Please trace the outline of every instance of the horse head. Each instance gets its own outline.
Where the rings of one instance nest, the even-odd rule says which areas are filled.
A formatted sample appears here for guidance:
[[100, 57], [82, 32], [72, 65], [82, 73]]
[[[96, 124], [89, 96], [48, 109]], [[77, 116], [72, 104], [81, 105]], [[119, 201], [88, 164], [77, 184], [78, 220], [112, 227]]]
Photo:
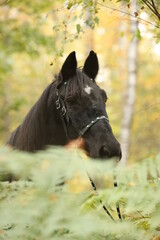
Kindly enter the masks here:
[[[64, 132], [68, 139], [75, 139], [79, 137], [79, 136], [83, 138], [84, 142], [84, 147], [87, 153], [90, 157], [107, 159], [112, 157], [116, 157], [121, 158], [121, 150], [120, 145], [113, 133], [106, 109], [107, 95], [105, 91], [98, 86], [95, 79], [98, 73], [99, 67], [98, 59], [96, 54], [92, 50], [86, 60], [82, 69], [77, 68], [77, 62], [75, 52], [71, 52], [65, 61], [57, 78], [56, 83], [56, 90], [57, 100], [59, 104], [56, 111], [60, 110], [60, 113], [63, 124]], [[66, 111], [62, 113], [62, 109]]]

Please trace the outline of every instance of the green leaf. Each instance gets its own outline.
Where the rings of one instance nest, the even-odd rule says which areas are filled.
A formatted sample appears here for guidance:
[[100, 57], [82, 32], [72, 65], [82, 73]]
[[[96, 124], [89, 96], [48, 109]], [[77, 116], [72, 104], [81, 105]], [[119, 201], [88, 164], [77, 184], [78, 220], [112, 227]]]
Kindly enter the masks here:
[[97, 25], [99, 24], [99, 18], [97, 17], [95, 17], [94, 20]]
[[142, 39], [140, 29], [138, 28], [135, 34], [135, 35], [140, 41]]
[[79, 24], [76, 25], [77, 33], [80, 33], [81, 29], [81, 25]]

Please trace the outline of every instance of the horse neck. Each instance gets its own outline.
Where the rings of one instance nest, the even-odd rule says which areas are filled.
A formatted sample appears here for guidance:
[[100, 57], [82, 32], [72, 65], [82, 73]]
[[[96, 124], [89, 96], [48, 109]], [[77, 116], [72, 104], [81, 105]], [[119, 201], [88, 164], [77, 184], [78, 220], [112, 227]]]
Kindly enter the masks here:
[[65, 144], [67, 140], [63, 130], [62, 122], [59, 118], [59, 114], [57, 110], [56, 111], [55, 100], [51, 105], [49, 109], [48, 108], [48, 100], [50, 92], [51, 87], [51, 83], [45, 90], [40, 98], [36, 103], [31, 109], [27, 115], [23, 122], [17, 129], [17, 134], [14, 133], [15, 137], [16, 136], [15, 140], [12, 145], [21, 150], [30, 151], [32, 152], [38, 150], [44, 149], [46, 145], [63, 145]]

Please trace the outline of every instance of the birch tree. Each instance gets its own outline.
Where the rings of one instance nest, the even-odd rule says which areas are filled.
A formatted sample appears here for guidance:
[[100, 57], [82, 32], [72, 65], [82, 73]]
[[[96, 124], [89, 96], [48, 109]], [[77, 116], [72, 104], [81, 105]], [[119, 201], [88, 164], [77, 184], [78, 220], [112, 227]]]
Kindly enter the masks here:
[[[139, 41], [137, 37], [138, 27], [138, 21], [131, 13], [130, 18], [130, 29], [131, 39], [129, 44], [128, 53], [128, 62], [127, 66], [128, 70], [128, 82], [126, 90], [124, 107], [123, 111], [122, 124], [121, 137], [122, 155], [122, 159], [121, 161], [124, 166], [127, 162], [129, 155], [130, 139], [132, 122], [133, 118], [135, 101], [136, 99], [136, 92], [137, 72], [138, 52], [138, 43]], [[130, 9], [136, 13], [137, 11], [137, 0], [132, 0], [130, 3]]]

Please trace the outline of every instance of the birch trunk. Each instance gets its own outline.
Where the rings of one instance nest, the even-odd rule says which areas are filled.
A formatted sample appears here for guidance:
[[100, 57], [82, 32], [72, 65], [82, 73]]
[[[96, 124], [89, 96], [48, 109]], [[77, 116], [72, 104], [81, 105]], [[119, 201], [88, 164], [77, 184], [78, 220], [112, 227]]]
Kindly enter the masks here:
[[[135, 101], [136, 97], [136, 92], [137, 72], [138, 52], [138, 39], [136, 35], [138, 28], [138, 22], [136, 17], [134, 17], [130, 16], [130, 28], [131, 40], [129, 44], [128, 55], [128, 85], [126, 91], [126, 96], [123, 113], [122, 121], [121, 140], [122, 154], [122, 158], [121, 162], [124, 166], [127, 163], [129, 155], [130, 139], [132, 122], [133, 118]], [[137, 11], [137, 0], [132, 0], [130, 3], [130, 8], [132, 12], [132, 14]]]

